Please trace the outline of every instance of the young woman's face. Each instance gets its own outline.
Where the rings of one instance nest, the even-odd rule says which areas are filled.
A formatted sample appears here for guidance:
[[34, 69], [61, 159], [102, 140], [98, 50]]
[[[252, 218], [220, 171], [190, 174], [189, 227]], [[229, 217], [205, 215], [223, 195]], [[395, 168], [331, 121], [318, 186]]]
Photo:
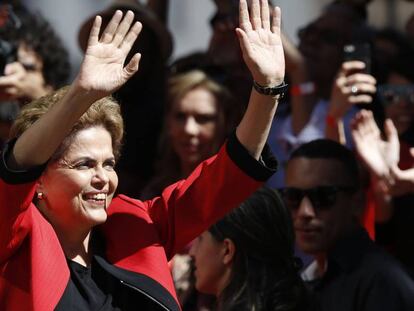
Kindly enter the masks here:
[[218, 115], [216, 99], [212, 93], [203, 88], [197, 88], [190, 91], [180, 100], [174, 103], [168, 118], [168, 126], [171, 142], [174, 150], [177, 154], [182, 165], [189, 166], [193, 166], [197, 165], [217, 151], [216, 148], [218, 132]]
[[228, 271], [228, 266], [223, 262], [223, 258], [225, 255], [225, 248], [222, 242], [216, 240], [209, 231], [206, 231], [198, 237], [193, 243], [189, 253], [193, 259], [194, 263], [196, 283], [195, 284], [196, 289], [201, 292], [218, 296], [228, 283], [229, 274]]
[[[399, 135], [403, 134], [412, 124], [414, 121], [414, 103], [408, 98], [403, 96], [398, 98], [393, 102], [386, 105], [385, 110], [386, 117], [391, 119], [396, 127]], [[398, 86], [409, 86], [413, 84], [413, 83], [402, 76], [392, 72], [387, 81], [388, 84]]]
[[106, 209], [111, 201], [118, 182], [117, 174], [114, 169], [115, 163], [112, 147], [112, 140], [108, 131], [102, 127], [91, 127], [78, 132], [67, 150], [59, 160], [50, 164], [41, 178], [38, 190], [44, 192], [44, 199], [40, 201], [40, 206], [45, 207], [50, 223], [62, 226], [73, 226], [84, 229], [90, 228], [106, 221], [107, 215]]

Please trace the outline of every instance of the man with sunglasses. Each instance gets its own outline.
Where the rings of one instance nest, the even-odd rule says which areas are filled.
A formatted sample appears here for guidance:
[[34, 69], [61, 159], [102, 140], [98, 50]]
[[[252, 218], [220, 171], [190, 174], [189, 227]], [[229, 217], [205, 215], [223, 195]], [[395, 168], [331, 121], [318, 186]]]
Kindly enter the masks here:
[[347, 310], [395, 310], [414, 310], [414, 283], [396, 261], [378, 248], [359, 224], [359, 217], [363, 202], [360, 185], [358, 164], [351, 151], [338, 143], [323, 138], [303, 145], [293, 152], [287, 165], [286, 176], [286, 188], [281, 189], [282, 197], [292, 214], [298, 247], [304, 252], [313, 256], [315, 260], [304, 271], [303, 278], [314, 293], [322, 310], [336, 311]]

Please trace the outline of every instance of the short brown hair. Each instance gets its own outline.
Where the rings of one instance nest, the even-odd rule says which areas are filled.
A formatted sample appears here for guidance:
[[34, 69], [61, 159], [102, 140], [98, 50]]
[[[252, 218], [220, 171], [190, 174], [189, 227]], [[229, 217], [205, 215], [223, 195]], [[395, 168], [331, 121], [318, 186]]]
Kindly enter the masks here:
[[[119, 157], [122, 143], [123, 131], [123, 121], [118, 103], [112, 97], [108, 96], [101, 99], [93, 103], [90, 107], [80, 118], [74, 125], [69, 133], [55, 152], [51, 159], [53, 161], [59, 159], [69, 146], [77, 132], [84, 129], [96, 126], [101, 126], [109, 132], [112, 139], [112, 146], [115, 157]], [[12, 137], [18, 137], [48, 111], [51, 107], [62, 99], [70, 88], [67, 86], [33, 101], [29, 104], [23, 107], [19, 115], [13, 124], [10, 135]]]

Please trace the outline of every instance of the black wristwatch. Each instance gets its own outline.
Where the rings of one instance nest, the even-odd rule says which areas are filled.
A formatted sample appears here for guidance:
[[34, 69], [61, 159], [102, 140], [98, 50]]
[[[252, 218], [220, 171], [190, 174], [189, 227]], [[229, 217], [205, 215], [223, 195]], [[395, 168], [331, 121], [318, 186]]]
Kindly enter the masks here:
[[279, 99], [283, 97], [287, 91], [288, 89], [288, 83], [287, 85], [284, 81], [280, 84], [276, 86], [272, 87], [263, 86], [259, 84], [255, 81], [253, 81], [253, 85], [255, 90], [259, 93], [264, 95], [275, 96], [280, 95]]

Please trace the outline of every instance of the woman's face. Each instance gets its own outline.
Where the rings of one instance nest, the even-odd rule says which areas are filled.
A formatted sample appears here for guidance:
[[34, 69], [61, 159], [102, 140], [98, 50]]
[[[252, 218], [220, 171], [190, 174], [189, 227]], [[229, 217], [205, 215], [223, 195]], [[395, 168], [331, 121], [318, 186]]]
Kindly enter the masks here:
[[[403, 134], [412, 124], [414, 120], [414, 103], [410, 102], [410, 100], [403, 96], [399, 96], [401, 97], [396, 97], [395, 101], [391, 103], [387, 103], [385, 109], [385, 113], [386, 117], [391, 119], [396, 127], [399, 135]], [[402, 76], [395, 73], [392, 73], [387, 80], [387, 84], [391, 85], [400, 86], [408, 86], [413, 83]]]
[[46, 208], [46, 213], [52, 225], [65, 226], [87, 229], [106, 221], [107, 215], [107, 208], [111, 201], [118, 182], [117, 174], [114, 169], [115, 163], [112, 147], [112, 140], [108, 131], [101, 126], [84, 129], [78, 132], [69, 147], [60, 159], [48, 165], [45, 172], [41, 177], [38, 190], [44, 193], [44, 199], [39, 202], [40, 206]]
[[226, 249], [223, 243], [216, 240], [209, 231], [205, 231], [192, 244], [189, 254], [193, 258], [195, 270], [195, 277], [196, 281], [195, 288], [201, 292], [218, 296], [225, 287], [227, 286], [229, 278], [229, 265], [227, 265], [224, 257], [226, 256]]
[[217, 151], [218, 129], [218, 115], [216, 99], [212, 93], [203, 88], [197, 88], [190, 91], [180, 100], [175, 102], [168, 116], [168, 125], [169, 133], [173, 149], [177, 154], [183, 166], [194, 167]]

